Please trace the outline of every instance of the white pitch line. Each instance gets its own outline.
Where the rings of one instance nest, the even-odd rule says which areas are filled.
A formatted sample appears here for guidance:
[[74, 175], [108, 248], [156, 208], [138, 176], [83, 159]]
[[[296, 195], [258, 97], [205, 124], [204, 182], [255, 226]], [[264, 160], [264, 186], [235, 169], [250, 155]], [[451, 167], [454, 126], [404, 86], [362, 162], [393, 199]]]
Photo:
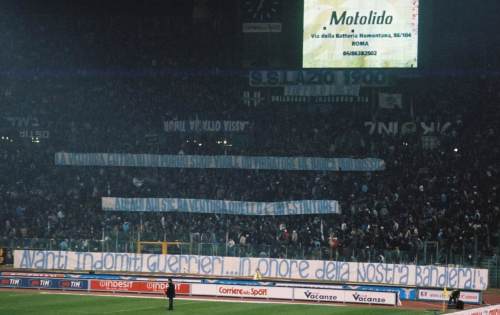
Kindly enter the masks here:
[[132, 308], [134, 309], [129, 308], [120, 310], [116, 310], [104, 312], [101, 314], [109, 314], [118, 313], [134, 311], [141, 311], [146, 310], [157, 309], [157, 307], [143, 307], [141, 308]]
[[[436, 308], [437, 307], [441, 307], [441, 305], [430, 303], [431, 302], [419, 301], [418, 300], [416, 301], [428, 307], [432, 307]], [[403, 305], [406, 303], [404, 302], [403, 301], [402, 306], [404, 307], [407, 305]]]
[[[38, 293], [23, 293], [23, 296], [34, 296], [40, 294]], [[12, 297], [19, 297], [19, 294], [7, 294], [9, 295], [5, 295], [3, 296]], [[1, 292], [7, 292], [5, 291], [0, 291]]]
[[[347, 305], [341, 304], [326, 304], [314, 302], [310, 303], [294, 302], [266, 300], [254, 300], [236, 299], [232, 300], [222, 299], [206, 298], [184, 297], [177, 297], [176, 300], [179, 301], [191, 301], [188, 303], [182, 303], [182, 305], [191, 304], [198, 302], [202, 302], [206, 301], [210, 302], [239, 303], [264, 304], [283, 304], [306, 305], [315, 305], [337, 307], [343, 307]], [[164, 297], [158, 296], [149, 296], [139, 295], [113, 294], [84, 293], [60, 292], [49, 292], [41, 291], [40, 294], [48, 294], [67, 295], [90, 296], [108, 297], [125, 298], [148, 299], [155, 299], [168, 300]]]
[[92, 296], [107, 297], [126, 298], [147, 299], [166, 299], [165, 297], [157, 296], [147, 296], [141, 295], [133, 296], [135, 295], [114, 294], [101, 294], [89, 293], [57, 292], [50, 292], [42, 291], [38, 293], [40, 294], [55, 295], [72, 295], [83, 296], [87, 296], [91, 297]]

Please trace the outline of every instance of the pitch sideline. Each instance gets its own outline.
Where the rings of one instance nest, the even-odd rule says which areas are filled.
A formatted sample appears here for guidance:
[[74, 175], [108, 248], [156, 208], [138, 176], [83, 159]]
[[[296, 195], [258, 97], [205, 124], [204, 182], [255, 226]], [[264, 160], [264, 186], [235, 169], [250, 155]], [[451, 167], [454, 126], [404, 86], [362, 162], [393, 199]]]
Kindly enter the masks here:
[[[123, 293], [115, 294], [106, 294], [94, 293], [62, 292], [58, 292], [40, 291], [39, 294], [56, 295], [67, 295], [90, 296], [108, 297], [127, 298], [150, 299], [166, 299], [162, 296], [150, 295], [143, 295], [121, 294]], [[264, 301], [245, 299], [239, 299], [235, 300], [229, 299], [204, 298], [188, 297], [177, 297], [176, 300], [192, 301], [192, 303], [202, 301], [217, 302], [240, 303], [267, 304], [290, 304], [290, 302], [269, 300]], [[337, 307], [342, 307], [347, 306], [342, 304], [324, 303], [315, 302], [307, 303], [297, 302], [293, 302], [293, 304], [302, 305], [319, 305]]]

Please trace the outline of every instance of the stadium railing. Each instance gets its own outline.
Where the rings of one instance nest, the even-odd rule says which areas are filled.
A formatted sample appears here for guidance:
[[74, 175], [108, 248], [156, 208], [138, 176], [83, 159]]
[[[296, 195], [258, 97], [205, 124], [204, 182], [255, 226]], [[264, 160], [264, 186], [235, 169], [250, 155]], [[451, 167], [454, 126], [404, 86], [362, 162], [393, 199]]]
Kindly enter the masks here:
[[[452, 264], [464, 266], [485, 267], [489, 268], [489, 265], [498, 269], [498, 259], [492, 261], [485, 258], [475, 258], [464, 251], [454, 252], [447, 250], [441, 250], [431, 242], [424, 243], [418, 251], [390, 250], [378, 250], [371, 248], [340, 248], [335, 250], [329, 247], [321, 246], [302, 246], [294, 244], [260, 245], [259, 244], [233, 245], [221, 243], [183, 242], [176, 246], [169, 246], [168, 254], [219, 256], [250, 257], [265, 257], [295, 259], [324, 260], [374, 262], [418, 264], [422, 265], [441, 264], [445, 265]], [[101, 240], [75, 239], [14, 238], [8, 239], [0, 239], [0, 247], [8, 249], [62, 250], [84, 252], [118, 252], [137, 253], [137, 241], [131, 238], [124, 239], [105, 237]], [[160, 246], [140, 248], [142, 253], [162, 254]], [[483, 265], [488, 262], [488, 266]]]
[[[454, 253], [449, 250], [435, 250], [435, 244], [429, 244], [425, 243], [422, 249], [416, 252], [394, 250], [374, 251], [367, 249], [341, 249], [334, 251], [330, 248], [321, 246], [310, 248], [288, 244], [272, 246], [268, 245], [256, 245], [248, 244], [244, 246], [236, 244], [232, 246], [224, 243], [205, 243], [193, 242], [187, 243], [183, 242], [176, 246], [169, 246], [168, 254], [219, 256], [248, 257], [264, 257], [294, 259], [377, 262], [425, 265], [457, 265], [465, 267], [477, 267], [489, 270], [489, 286], [493, 288], [500, 288], [500, 259], [498, 255], [476, 258], [466, 254], [464, 245], [461, 253]], [[137, 253], [137, 241], [133, 239], [122, 239], [106, 237], [100, 240], [76, 239], [12, 238], [0, 238], [0, 248], [10, 251], [17, 249], [48, 250], [62, 250], [84, 252], [118, 252]], [[161, 246], [141, 248], [141, 252], [148, 253], [161, 254]]]
[[488, 258], [483, 261], [480, 267], [489, 270], [489, 286], [492, 288], [500, 288], [500, 259], [498, 254]]

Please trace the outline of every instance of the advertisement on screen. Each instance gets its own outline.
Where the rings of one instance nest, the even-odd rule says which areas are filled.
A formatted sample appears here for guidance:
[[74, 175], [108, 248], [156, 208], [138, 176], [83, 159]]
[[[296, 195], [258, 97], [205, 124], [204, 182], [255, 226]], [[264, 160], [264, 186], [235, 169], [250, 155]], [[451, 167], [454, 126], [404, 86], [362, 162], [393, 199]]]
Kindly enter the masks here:
[[303, 57], [303, 68], [416, 68], [418, 64], [418, 34], [419, 0], [304, 0]]

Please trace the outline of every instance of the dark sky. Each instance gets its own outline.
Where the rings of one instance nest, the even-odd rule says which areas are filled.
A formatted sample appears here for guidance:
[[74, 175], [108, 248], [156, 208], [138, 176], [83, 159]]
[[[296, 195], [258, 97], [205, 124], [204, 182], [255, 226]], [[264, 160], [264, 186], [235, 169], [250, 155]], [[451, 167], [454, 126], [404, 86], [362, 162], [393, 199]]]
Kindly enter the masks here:
[[[438, 67], [453, 68], [500, 69], [500, 0], [421, 0], [420, 42], [420, 64], [432, 68]], [[113, 15], [175, 15], [184, 16], [187, 24], [192, 16], [193, 7], [204, 0], [99, 0], [70, 0], [0, 0], [0, 7], [2, 14], [13, 15], [39, 14], [108, 16]], [[235, 19], [239, 6], [234, 4], [239, 0], [208, 0], [208, 6], [222, 19]], [[237, 20], [235, 24], [226, 23], [228, 38], [227, 45], [241, 46], [241, 43], [235, 45], [234, 40], [242, 40], [241, 36], [231, 36], [231, 33], [240, 32], [241, 28], [237, 27]], [[290, 44], [300, 48], [299, 38], [296, 33], [301, 30], [297, 28], [288, 33], [284, 32], [281, 36], [288, 36]], [[290, 12], [290, 6], [300, 7], [300, 0], [282, 0], [282, 5]], [[27, 19], [27, 23], [36, 23], [36, 18]], [[292, 21], [293, 24], [301, 21]]]
[[448, 65], [458, 67], [462, 65], [466, 67], [491, 68], [499, 68], [500, 62], [500, 1], [496, 0], [469, 1], [461, 0], [454, 1], [449, 0], [437, 0], [433, 2], [431, 28], [421, 35], [428, 36], [428, 42], [422, 41], [422, 48], [433, 46], [431, 59], [433, 65]]

